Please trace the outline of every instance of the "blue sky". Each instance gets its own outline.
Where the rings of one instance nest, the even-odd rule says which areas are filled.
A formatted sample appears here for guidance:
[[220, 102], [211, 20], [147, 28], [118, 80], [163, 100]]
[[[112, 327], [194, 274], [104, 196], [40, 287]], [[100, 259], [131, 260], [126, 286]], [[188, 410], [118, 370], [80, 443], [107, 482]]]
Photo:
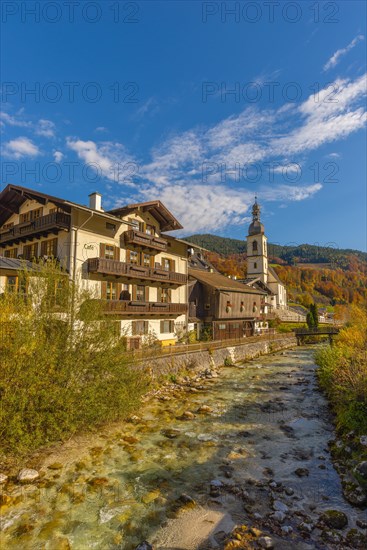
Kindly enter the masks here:
[[268, 2], [122, 2], [105, 0], [101, 2], [2, 2], [2, 61], [1, 118], [2, 188], [8, 183], [24, 185], [85, 204], [90, 191], [101, 191], [105, 209], [123, 203], [161, 199], [185, 226], [182, 235], [207, 232], [238, 238], [245, 236], [254, 194], [258, 195], [269, 241], [280, 243], [306, 243], [366, 250], [366, 2], [275, 2], [272, 8]]

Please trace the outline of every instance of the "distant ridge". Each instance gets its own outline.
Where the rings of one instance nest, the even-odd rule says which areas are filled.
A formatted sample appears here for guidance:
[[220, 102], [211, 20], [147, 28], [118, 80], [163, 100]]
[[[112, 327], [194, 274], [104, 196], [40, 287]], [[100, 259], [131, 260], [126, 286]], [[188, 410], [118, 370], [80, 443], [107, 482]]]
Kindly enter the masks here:
[[[334, 263], [337, 267], [346, 268], [348, 265], [350, 256], [352, 255], [358, 258], [360, 261], [367, 262], [367, 253], [361, 251], [350, 249], [340, 249], [335, 246], [321, 246], [305, 244], [295, 245], [281, 245], [268, 243], [268, 254], [273, 259], [280, 259], [288, 264], [303, 263]], [[226, 257], [230, 255], [246, 254], [246, 244], [245, 240], [234, 239], [208, 234], [197, 234], [185, 237], [185, 240], [208, 250]]]

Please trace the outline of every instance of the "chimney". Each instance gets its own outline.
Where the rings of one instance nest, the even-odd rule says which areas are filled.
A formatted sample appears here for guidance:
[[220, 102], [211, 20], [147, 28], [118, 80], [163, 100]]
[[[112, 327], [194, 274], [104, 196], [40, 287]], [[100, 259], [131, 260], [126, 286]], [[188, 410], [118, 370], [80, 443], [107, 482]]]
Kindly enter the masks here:
[[97, 192], [94, 192], [89, 195], [89, 207], [94, 210], [101, 211], [103, 211], [101, 204], [102, 199], [102, 195], [101, 194]]

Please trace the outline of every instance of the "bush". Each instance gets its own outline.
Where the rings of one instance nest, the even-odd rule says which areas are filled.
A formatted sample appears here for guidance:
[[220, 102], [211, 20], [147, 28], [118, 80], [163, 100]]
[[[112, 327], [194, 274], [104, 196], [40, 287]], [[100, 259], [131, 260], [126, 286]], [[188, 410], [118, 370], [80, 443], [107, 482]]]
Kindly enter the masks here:
[[[31, 298], [25, 300], [16, 293], [5, 292], [2, 298], [0, 317], [2, 336], [0, 340], [0, 395], [1, 399], [0, 418], [0, 434], [3, 452], [16, 454], [28, 452], [48, 443], [68, 437], [78, 431], [91, 429], [103, 423], [117, 420], [128, 415], [139, 402], [139, 398], [148, 387], [148, 377], [127, 366], [124, 338], [117, 338], [113, 322], [104, 320], [98, 301], [89, 300], [90, 296], [71, 285], [55, 264], [43, 266], [36, 278], [29, 273], [23, 272]], [[89, 305], [83, 308], [83, 317], [79, 319], [79, 305], [88, 298]]]
[[367, 433], [367, 312], [361, 308], [353, 307], [351, 322], [342, 330], [336, 339], [334, 347], [326, 346], [316, 352], [315, 361], [319, 365], [318, 374], [319, 383], [327, 395], [336, 414], [337, 426], [343, 431], [354, 430], [361, 435]]

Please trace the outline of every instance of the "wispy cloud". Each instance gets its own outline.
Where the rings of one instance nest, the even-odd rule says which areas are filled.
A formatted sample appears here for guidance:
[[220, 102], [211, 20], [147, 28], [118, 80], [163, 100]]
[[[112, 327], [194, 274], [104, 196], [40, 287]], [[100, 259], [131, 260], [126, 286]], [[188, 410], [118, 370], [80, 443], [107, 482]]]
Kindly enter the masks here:
[[4, 111], [0, 112], [0, 125], [4, 127], [8, 126], [17, 127], [27, 128], [36, 135], [44, 137], [51, 138], [55, 136], [56, 126], [52, 121], [45, 119], [40, 119], [35, 122], [27, 119], [23, 109], [14, 114], [10, 114]]
[[341, 57], [342, 57], [346, 54], [357, 45], [360, 41], [364, 39], [364, 35], [359, 35], [351, 41], [345, 48], [342, 48], [336, 51], [327, 62], [324, 66], [323, 68], [324, 72], [336, 66], [339, 62]]
[[26, 137], [21, 137], [9, 141], [4, 144], [2, 153], [6, 158], [10, 158], [18, 160], [22, 158], [30, 157], [31, 158], [38, 156], [40, 153], [38, 146]]
[[46, 137], [50, 138], [55, 136], [55, 125], [52, 121], [44, 119], [40, 119], [36, 125], [35, 129], [35, 133], [40, 136]]

